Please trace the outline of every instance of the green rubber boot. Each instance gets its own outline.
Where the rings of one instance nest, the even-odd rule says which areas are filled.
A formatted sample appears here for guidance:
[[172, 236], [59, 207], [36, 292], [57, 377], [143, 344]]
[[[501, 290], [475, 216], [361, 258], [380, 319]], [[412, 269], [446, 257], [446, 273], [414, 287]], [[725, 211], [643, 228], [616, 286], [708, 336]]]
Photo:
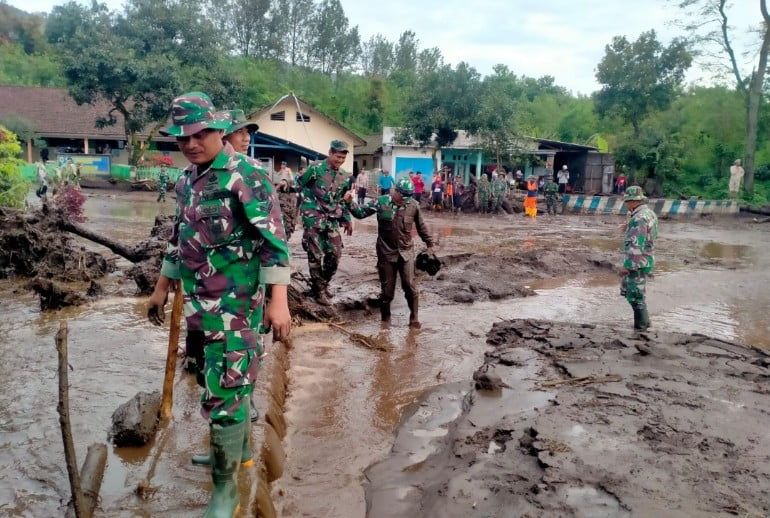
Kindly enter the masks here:
[[240, 423], [228, 426], [221, 426], [213, 423], [210, 428], [213, 491], [204, 518], [232, 518], [237, 510], [240, 499], [237, 480], [239, 462], [242, 452], [245, 430], [245, 423]]
[[[253, 455], [251, 447], [251, 426], [252, 420], [244, 424], [245, 429], [241, 460], [241, 465], [247, 467], [253, 465]], [[207, 466], [211, 464], [211, 458], [209, 454], [196, 454], [192, 456], [192, 463], [195, 465], [205, 465]], [[244, 404], [249, 408], [252, 397], [251, 395], [244, 399]]]

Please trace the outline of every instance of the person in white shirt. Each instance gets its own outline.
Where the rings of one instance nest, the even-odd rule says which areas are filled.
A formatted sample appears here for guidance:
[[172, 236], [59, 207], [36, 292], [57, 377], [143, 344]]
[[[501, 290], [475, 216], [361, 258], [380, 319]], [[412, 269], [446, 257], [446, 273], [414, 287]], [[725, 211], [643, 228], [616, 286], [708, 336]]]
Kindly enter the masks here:
[[559, 188], [559, 193], [566, 193], [566, 189], [569, 181], [570, 174], [567, 165], [563, 165], [561, 170], [557, 173], [557, 177]]
[[741, 160], [738, 158], [730, 168], [730, 173], [729, 188], [730, 198], [735, 200], [738, 196], [738, 193], [740, 189], [741, 180], [744, 176], [745, 172], [741, 164]]
[[362, 170], [359, 174], [356, 181], [356, 195], [357, 201], [359, 205], [364, 205], [367, 192], [368, 184], [368, 175], [366, 171]]

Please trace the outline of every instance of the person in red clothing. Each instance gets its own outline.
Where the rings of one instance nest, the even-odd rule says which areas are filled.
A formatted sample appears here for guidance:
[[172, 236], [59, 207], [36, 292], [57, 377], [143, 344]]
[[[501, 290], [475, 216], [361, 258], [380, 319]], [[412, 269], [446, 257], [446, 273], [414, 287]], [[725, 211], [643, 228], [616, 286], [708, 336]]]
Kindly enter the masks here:
[[417, 171], [412, 178], [413, 183], [414, 187], [413, 199], [420, 203], [422, 194], [423, 193], [425, 184], [420, 171]]
[[444, 187], [442, 179], [439, 173], [435, 173], [433, 181], [431, 185], [431, 206], [432, 206], [431, 210], [440, 212], [442, 210], [443, 200], [443, 195]]
[[619, 194], [624, 194], [626, 190], [627, 180], [627, 179], [625, 175], [621, 173], [616, 179], [615, 185], [616, 193]]

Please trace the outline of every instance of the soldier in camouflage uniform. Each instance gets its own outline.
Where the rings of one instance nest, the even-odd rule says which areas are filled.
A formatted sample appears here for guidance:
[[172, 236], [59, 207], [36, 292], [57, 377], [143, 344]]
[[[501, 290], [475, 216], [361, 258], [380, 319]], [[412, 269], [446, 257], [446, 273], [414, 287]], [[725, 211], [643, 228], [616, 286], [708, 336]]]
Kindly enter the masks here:
[[558, 185], [551, 176], [548, 181], [544, 188], [544, 194], [547, 207], [547, 211], [549, 215], [551, 214], [556, 215], [556, 207], [559, 196], [559, 189]]
[[645, 299], [647, 276], [652, 272], [654, 265], [654, 243], [658, 235], [658, 222], [657, 217], [647, 204], [642, 188], [638, 186], [632, 186], [627, 189], [624, 201], [630, 213], [630, 217], [626, 227], [624, 242], [624, 249], [625, 257], [623, 265], [619, 273], [622, 277], [620, 292], [626, 299], [632, 307], [634, 314], [634, 328], [642, 330], [649, 327], [650, 321]]
[[[221, 113], [230, 121], [230, 127], [225, 131], [223, 140], [231, 145], [236, 152], [248, 155], [249, 146], [251, 142], [252, 135], [258, 131], [259, 125], [255, 122], [249, 121], [242, 109], [233, 109]], [[256, 161], [250, 160], [255, 166]]]
[[491, 186], [489, 182], [486, 174], [482, 174], [480, 179], [478, 183], [478, 189], [479, 209], [481, 213], [487, 213], [489, 209], [489, 201], [491, 193]]
[[494, 202], [494, 209], [495, 213], [499, 213], [501, 209], [503, 201], [508, 190], [508, 186], [503, 173], [500, 173], [491, 186]]
[[[250, 426], [248, 402], [263, 353], [261, 334], [266, 326], [272, 326], [275, 340], [287, 336], [291, 328], [286, 289], [290, 279], [289, 258], [276, 197], [264, 174], [222, 141], [224, 131], [230, 127], [229, 120], [216, 113], [209, 97], [198, 91], [174, 99], [172, 110], [172, 124], [162, 132], [176, 137], [180, 150], [191, 163], [176, 185], [177, 215], [158, 281], [149, 302], [148, 318], [157, 326], [163, 323], [163, 309], [171, 283], [175, 280], [181, 281], [188, 332], [201, 334], [203, 343], [203, 380], [202, 415], [210, 421], [210, 459], [214, 488], [205, 517], [232, 516], [238, 504], [237, 475], [239, 463], [250, 459]], [[265, 285], [270, 288], [270, 301], [265, 309]]]
[[[350, 212], [353, 216], [360, 219], [377, 214], [378, 226], [378, 236], [376, 247], [378, 261], [377, 266], [381, 287], [380, 304], [382, 321], [388, 322], [391, 316], [390, 305], [394, 295], [397, 274], [401, 279], [401, 283], [410, 312], [409, 327], [414, 328], [421, 328], [418, 316], [418, 292], [415, 279], [415, 254], [411, 232], [414, 227], [423, 241], [428, 247], [428, 251], [432, 253], [433, 241], [421, 215], [419, 203], [411, 197], [414, 190], [413, 181], [406, 175], [402, 175], [396, 183], [395, 192], [380, 196], [365, 206], [351, 205]], [[354, 200], [351, 193], [344, 198], [349, 205]]]
[[304, 230], [302, 241], [303, 249], [307, 252], [312, 294], [320, 304], [330, 305], [328, 285], [337, 270], [342, 251], [342, 237], [338, 229], [342, 225], [347, 233], [352, 233], [351, 217], [342, 200], [346, 193], [351, 190], [355, 177], [347, 174], [341, 167], [348, 155], [348, 144], [339, 140], [333, 140], [330, 144], [329, 156], [326, 160], [311, 165], [296, 180], [297, 188], [302, 189], [302, 198], [301, 211]]
[[159, 193], [156, 202], [165, 202], [165, 199], [169, 177], [167, 165], [161, 163], [159, 176], [158, 181], [158, 185]]

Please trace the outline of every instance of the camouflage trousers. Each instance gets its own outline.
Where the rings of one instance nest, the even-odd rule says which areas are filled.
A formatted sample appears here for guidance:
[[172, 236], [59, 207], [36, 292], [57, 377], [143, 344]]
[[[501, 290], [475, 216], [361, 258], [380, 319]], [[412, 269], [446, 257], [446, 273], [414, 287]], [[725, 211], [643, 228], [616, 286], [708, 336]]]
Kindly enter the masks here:
[[499, 212], [502, 206], [502, 205], [504, 198], [504, 194], [496, 194], [494, 200], [494, 208], [495, 212]]
[[313, 281], [326, 283], [330, 282], [337, 270], [342, 251], [343, 245], [341, 234], [337, 228], [323, 230], [313, 227], [304, 229], [302, 241], [302, 245], [308, 256], [308, 263], [310, 276]]
[[621, 282], [620, 292], [621, 296], [624, 296], [631, 306], [638, 306], [642, 308], [646, 307], [645, 297], [646, 293], [647, 275], [638, 271], [631, 271], [630, 273], [624, 276]]
[[556, 214], [556, 208], [558, 200], [558, 197], [554, 196], [546, 196], [545, 198], [547, 210], [548, 214], [552, 214], [550, 213]]
[[479, 208], [482, 213], [484, 213], [488, 212], [489, 208], [489, 196], [479, 194]]
[[166, 185], [162, 183], [159, 187], [159, 191], [157, 200], [158, 202], [163, 201], [165, 201], [166, 191]]
[[227, 426], [250, 420], [250, 411], [245, 398], [251, 394], [264, 353], [261, 337], [255, 330], [247, 329], [239, 331], [211, 331], [189, 330], [186, 340], [187, 355], [194, 367], [197, 382], [204, 390], [201, 399], [201, 415], [212, 423]]

